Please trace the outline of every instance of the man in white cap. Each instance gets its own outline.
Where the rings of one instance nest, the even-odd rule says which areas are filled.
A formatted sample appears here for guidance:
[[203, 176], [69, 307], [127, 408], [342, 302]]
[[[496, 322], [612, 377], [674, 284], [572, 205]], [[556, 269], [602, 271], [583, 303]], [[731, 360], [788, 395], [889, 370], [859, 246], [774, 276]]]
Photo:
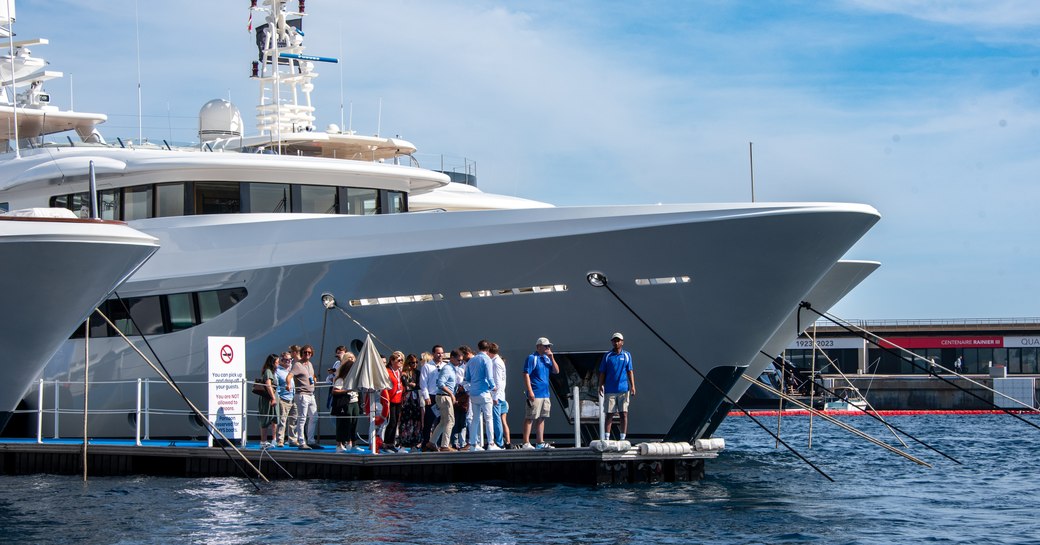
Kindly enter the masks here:
[[[523, 429], [523, 449], [544, 448], [553, 448], [544, 441], [544, 420], [549, 417], [551, 406], [549, 396], [550, 387], [549, 382], [549, 374], [559, 374], [559, 367], [552, 353], [552, 344], [546, 337], [539, 337], [536, 342], [536, 351], [527, 357], [524, 367], [524, 375], [527, 399], [525, 417]], [[530, 435], [532, 424], [534, 424], [538, 443], [536, 448], [530, 442]]]
[[605, 434], [609, 439], [614, 415], [620, 412], [620, 440], [625, 440], [627, 435], [627, 417], [630, 395], [635, 396], [636, 392], [631, 354], [623, 349], [624, 341], [623, 333], [617, 332], [611, 336], [612, 349], [604, 354], [599, 367], [599, 375], [600, 393], [605, 396], [605, 411], [607, 416]]

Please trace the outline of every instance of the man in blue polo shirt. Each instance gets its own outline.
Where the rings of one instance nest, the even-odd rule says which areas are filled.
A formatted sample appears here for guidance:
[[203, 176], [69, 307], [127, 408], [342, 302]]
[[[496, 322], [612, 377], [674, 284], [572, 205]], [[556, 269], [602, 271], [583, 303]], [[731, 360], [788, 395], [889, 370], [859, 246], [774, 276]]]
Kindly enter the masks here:
[[605, 438], [609, 438], [613, 420], [613, 414], [620, 413], [620, 439], [625, 441], [627, 434], [627, 415], [630, 395], [635, 396], [636, 392], [631, 354], [623, 349], [624, 337], [619, 331], [612, 335], [613, 349], [604, 354], [599, 369], [599, 375], [600, 393], [605, 395], [606, 411], [607, 418], [606, 423]]
[[552, 344], [545, 336], [536, 340], [536, 351], [527, 357], [524, 367], [524, 375], [527, 401], [523, 432], [523, 449], [531, 449], [536, 448], [530, 444], [530, 431], [534, 424], [538, 443], [537, 448], [553, 448], [544, 441], [544, 420], [549, 417], [551, 406], [549, 396], [550, 387], [549, 382], [549, 374], [559, 374], [559, 367], [552, 353]]

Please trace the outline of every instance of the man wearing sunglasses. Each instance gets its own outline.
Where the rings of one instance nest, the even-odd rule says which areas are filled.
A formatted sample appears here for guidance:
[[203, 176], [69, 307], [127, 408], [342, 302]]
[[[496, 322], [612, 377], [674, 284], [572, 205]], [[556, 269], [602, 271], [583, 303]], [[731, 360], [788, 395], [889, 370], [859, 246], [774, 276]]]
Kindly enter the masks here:
[[313, 366], [310, 360], [314, 353], [313, 347], [305, 344], [300, 351], [300, 360], [294, 363], [290, 372], [293, 378], [295, 396], [294, 401], [297, 411], [297, 419], [296, 426], [299, 449], [308, 450], [316, 447], [315, 432], [317, 420], [317, 407], [314, 395], [315, 381], [315, 375]]

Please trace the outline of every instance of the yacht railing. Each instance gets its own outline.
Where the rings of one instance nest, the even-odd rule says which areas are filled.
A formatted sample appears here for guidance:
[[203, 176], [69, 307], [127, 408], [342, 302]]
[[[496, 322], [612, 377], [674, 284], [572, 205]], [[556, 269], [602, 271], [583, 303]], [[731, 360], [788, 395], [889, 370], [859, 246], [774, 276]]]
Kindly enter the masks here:
[[[180, 416], [193, 419], [195, 413], [188, 408], [155, 406], [152, 384], [162, 385], [161, 392], [170, 393], [165, 382], [159, 379], [140, 378], [135, 380], [90, 381], [91, 395], [98, 396], [97, 389], [114, 385], [121, 387], [129, 385], [136, 388], [135, 402], [133, 406], [101, 409], [87, 408], [88, 416], [121, 415], [133, 415], [135, 443], [139, 446], [145, 441], [151, 440], [153, 429], [152, 417]], [[36, 384], [36, 408], [12, 411], [16, 414], [36, 414], [36, 443], [43, 443], [45, 423], [50, 420], [52, 433], [49, 438], [60, 439], [61, 417], [65, 415], [84, 415], [83, 407], [61, 407], [62, 388], [83, 387], [83, 381], [40, 380]], [[362, 421], [370, 421], [369, 415], [363, 414], [356, 417], [342, 417], [330, 415], [325, 405], [332, 384], [322, 382], [315, 384], [315, 394], [319, 409], [316, 414], [318, 430], [322, 421], [334, 421], [340, 418], [355, 418]], [[246, 409], [240, 412], [225, 415], [226, 417], [240, 420], [242, 433], [241, 445], [245, 446], [250, 430], [250, 417], [259, 417], [259, 411]], [[181, 381], [177, 382], [180, 387], [207, 386], [197, 391], [202, 393], [193, 400], [200, 408], [208, 406], [208, 387], [210, 383], [205, 381]], [[244, 401], [242, 408], [249, 407], [248, 396], [255, 396], [251, 390], [253, 381], [243, 379], [239, 384], [239, 392]], [[199, 421], [200, 432], [206, 434], [205, 425]], [[225, 380], [218, 384], [228, 384]], [[204, 398], [200, 404], [198, 397]], [[177, 401], [183, 404], [178, 395]], [[363, 432], [359, 426], [358, 433]]]

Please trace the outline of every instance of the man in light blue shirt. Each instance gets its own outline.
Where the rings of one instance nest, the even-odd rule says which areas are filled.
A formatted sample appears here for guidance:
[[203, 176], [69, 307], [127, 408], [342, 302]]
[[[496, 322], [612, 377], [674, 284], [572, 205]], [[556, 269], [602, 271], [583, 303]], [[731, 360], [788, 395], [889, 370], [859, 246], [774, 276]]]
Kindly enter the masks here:
[[438, 451], [454, 451], [449, 445], [455, 418], [453, 406], [455, 400], [456, 382], [456, 373], [452, 365], [437, 358], [435, 387], [433, 396], [440, 413], [440, 420], [430, 436], [430, 442], [438, 444]]
[[468, 430], [469, 446], [471, 451], [477, 450], [479, 445], [485, 444], [484, 437], [486, 433], [488, 450], [500, 450], [491, 436], [493, 428], [493, 413], [492, 409], [493, 397], [496, 386], [494, 380], [494, 365], [488, 353], [490, 342], [482, 339], [478, 344], [479, 353], [475, 355], [467, 345], [459, 348], [466, 362], [465, 381], [468, 387], [472, 417]]

